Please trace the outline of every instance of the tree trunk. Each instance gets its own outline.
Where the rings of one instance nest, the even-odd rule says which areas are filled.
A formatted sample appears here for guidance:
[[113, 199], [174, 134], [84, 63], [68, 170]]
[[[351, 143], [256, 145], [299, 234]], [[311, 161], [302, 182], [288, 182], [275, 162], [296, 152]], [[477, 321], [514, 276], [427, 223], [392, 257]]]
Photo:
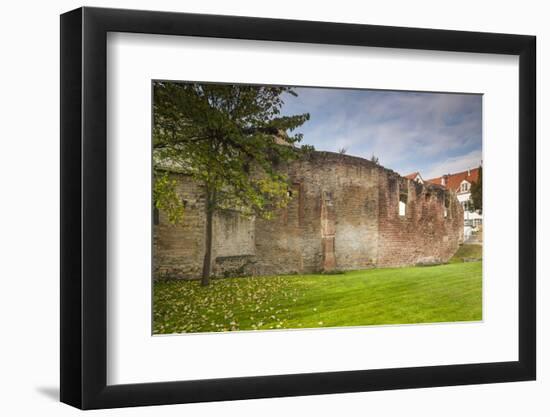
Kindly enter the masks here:
[[203, 265], [201, 284], [203, 286], [207, 286], [209, 283], [211, 271], [212, 242], [213, 229], [212, 231], [214, 204], [213, 197], [207, 192], [206, 213], [206, 224], [205, 247], [205, 253]]

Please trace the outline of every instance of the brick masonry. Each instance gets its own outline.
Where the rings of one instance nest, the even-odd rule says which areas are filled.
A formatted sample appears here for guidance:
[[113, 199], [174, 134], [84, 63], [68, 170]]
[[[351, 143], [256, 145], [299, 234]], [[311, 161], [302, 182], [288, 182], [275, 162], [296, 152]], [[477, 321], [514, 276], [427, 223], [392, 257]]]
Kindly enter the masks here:
[[[329, 270], [349, 270], [376, 267], [403, 266], [447, 261], [456, 251], [463, 238], [462, 209], [454, 193], [432, 184], [423, 185], [401, 177], [397, 173], [361, 158], [327, 152], [313, 152], [308, 156], [285, 167], [291, 182], [291, 201], [287, 207], [278, 211], [272, 220], [245, 218], [235, 210], [215, 213], [213, 228], [213, 274], [217, 276], [307, 273]], [[204, 211], [204, 197], [200, 187], [185, 176], [172, 173], [178, 184], [177, 190], [185, 204], [184, 221], [178, 225], [171, 225], [161, 211], [158, 224], [154, 228], [154, 277], [193, 279], [200, 277], [204, 253], [205, 216]], [[404, 216], [399, 214], [399, 200], [406, 204]]]

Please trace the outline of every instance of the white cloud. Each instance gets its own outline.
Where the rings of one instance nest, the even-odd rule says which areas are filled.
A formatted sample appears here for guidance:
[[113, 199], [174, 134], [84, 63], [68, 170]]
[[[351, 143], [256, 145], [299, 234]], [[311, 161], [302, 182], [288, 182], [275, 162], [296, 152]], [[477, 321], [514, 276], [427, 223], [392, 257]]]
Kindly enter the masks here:
[[460, 165], [460, 170], [469, 168], [463, 164], [472, 163], [476, 151], [481, 160], [481, 96], [449, 94], [355, 90], [321, 89], [307, 89], [301, 88], [297, 99], [287, 100], [289, 112], [310, 112], [311, 120], [301, 129], [304, 133], [304, 143], [312, 144], [319, 150], [337, 151], [340, 147], [346, 148], [348, 154], [369, 158], [373, 154], [377, 155], [384, 166], [402, 173], [419, 170], [431, 174], [438, 171], [449, 172]]
[[438, 177], [446, 174], [460, 172], [464, 171], [470, 168], [474, 168], [479, 167], [482, 161], [482, 150], [475, 150], [467, 154], [448, 158], [433, 166], [431, 170], [421, 173], [424, 179], [428, 179]]

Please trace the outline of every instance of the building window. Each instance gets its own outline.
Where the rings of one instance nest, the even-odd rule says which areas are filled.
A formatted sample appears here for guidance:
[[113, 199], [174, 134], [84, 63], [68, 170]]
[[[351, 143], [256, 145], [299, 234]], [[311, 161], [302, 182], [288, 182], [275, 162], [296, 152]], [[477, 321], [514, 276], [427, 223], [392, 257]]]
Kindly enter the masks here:
[[444, 206], [443, 214], [444, 218], [447, 218], [448, 214], [447, 208], [445, 207]]
[[469, 185], [471, 185], [467, 182], [463, 182], [461, 185], [461, 191], [464, 192], [468, 191], [469, 189]]

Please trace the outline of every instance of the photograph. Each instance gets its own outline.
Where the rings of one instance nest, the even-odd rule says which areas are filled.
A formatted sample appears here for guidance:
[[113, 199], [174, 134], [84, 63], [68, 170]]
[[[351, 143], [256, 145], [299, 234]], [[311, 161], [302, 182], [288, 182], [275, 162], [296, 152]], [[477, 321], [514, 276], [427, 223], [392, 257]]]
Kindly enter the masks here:
[[152, 122], [153, 334], [280, 330], [359, 326], [470, 322], [482, 321], [482, 245], [483, 241], [482, 172], [482, 94], [235, 84], [156, 80], [152, 82]]

